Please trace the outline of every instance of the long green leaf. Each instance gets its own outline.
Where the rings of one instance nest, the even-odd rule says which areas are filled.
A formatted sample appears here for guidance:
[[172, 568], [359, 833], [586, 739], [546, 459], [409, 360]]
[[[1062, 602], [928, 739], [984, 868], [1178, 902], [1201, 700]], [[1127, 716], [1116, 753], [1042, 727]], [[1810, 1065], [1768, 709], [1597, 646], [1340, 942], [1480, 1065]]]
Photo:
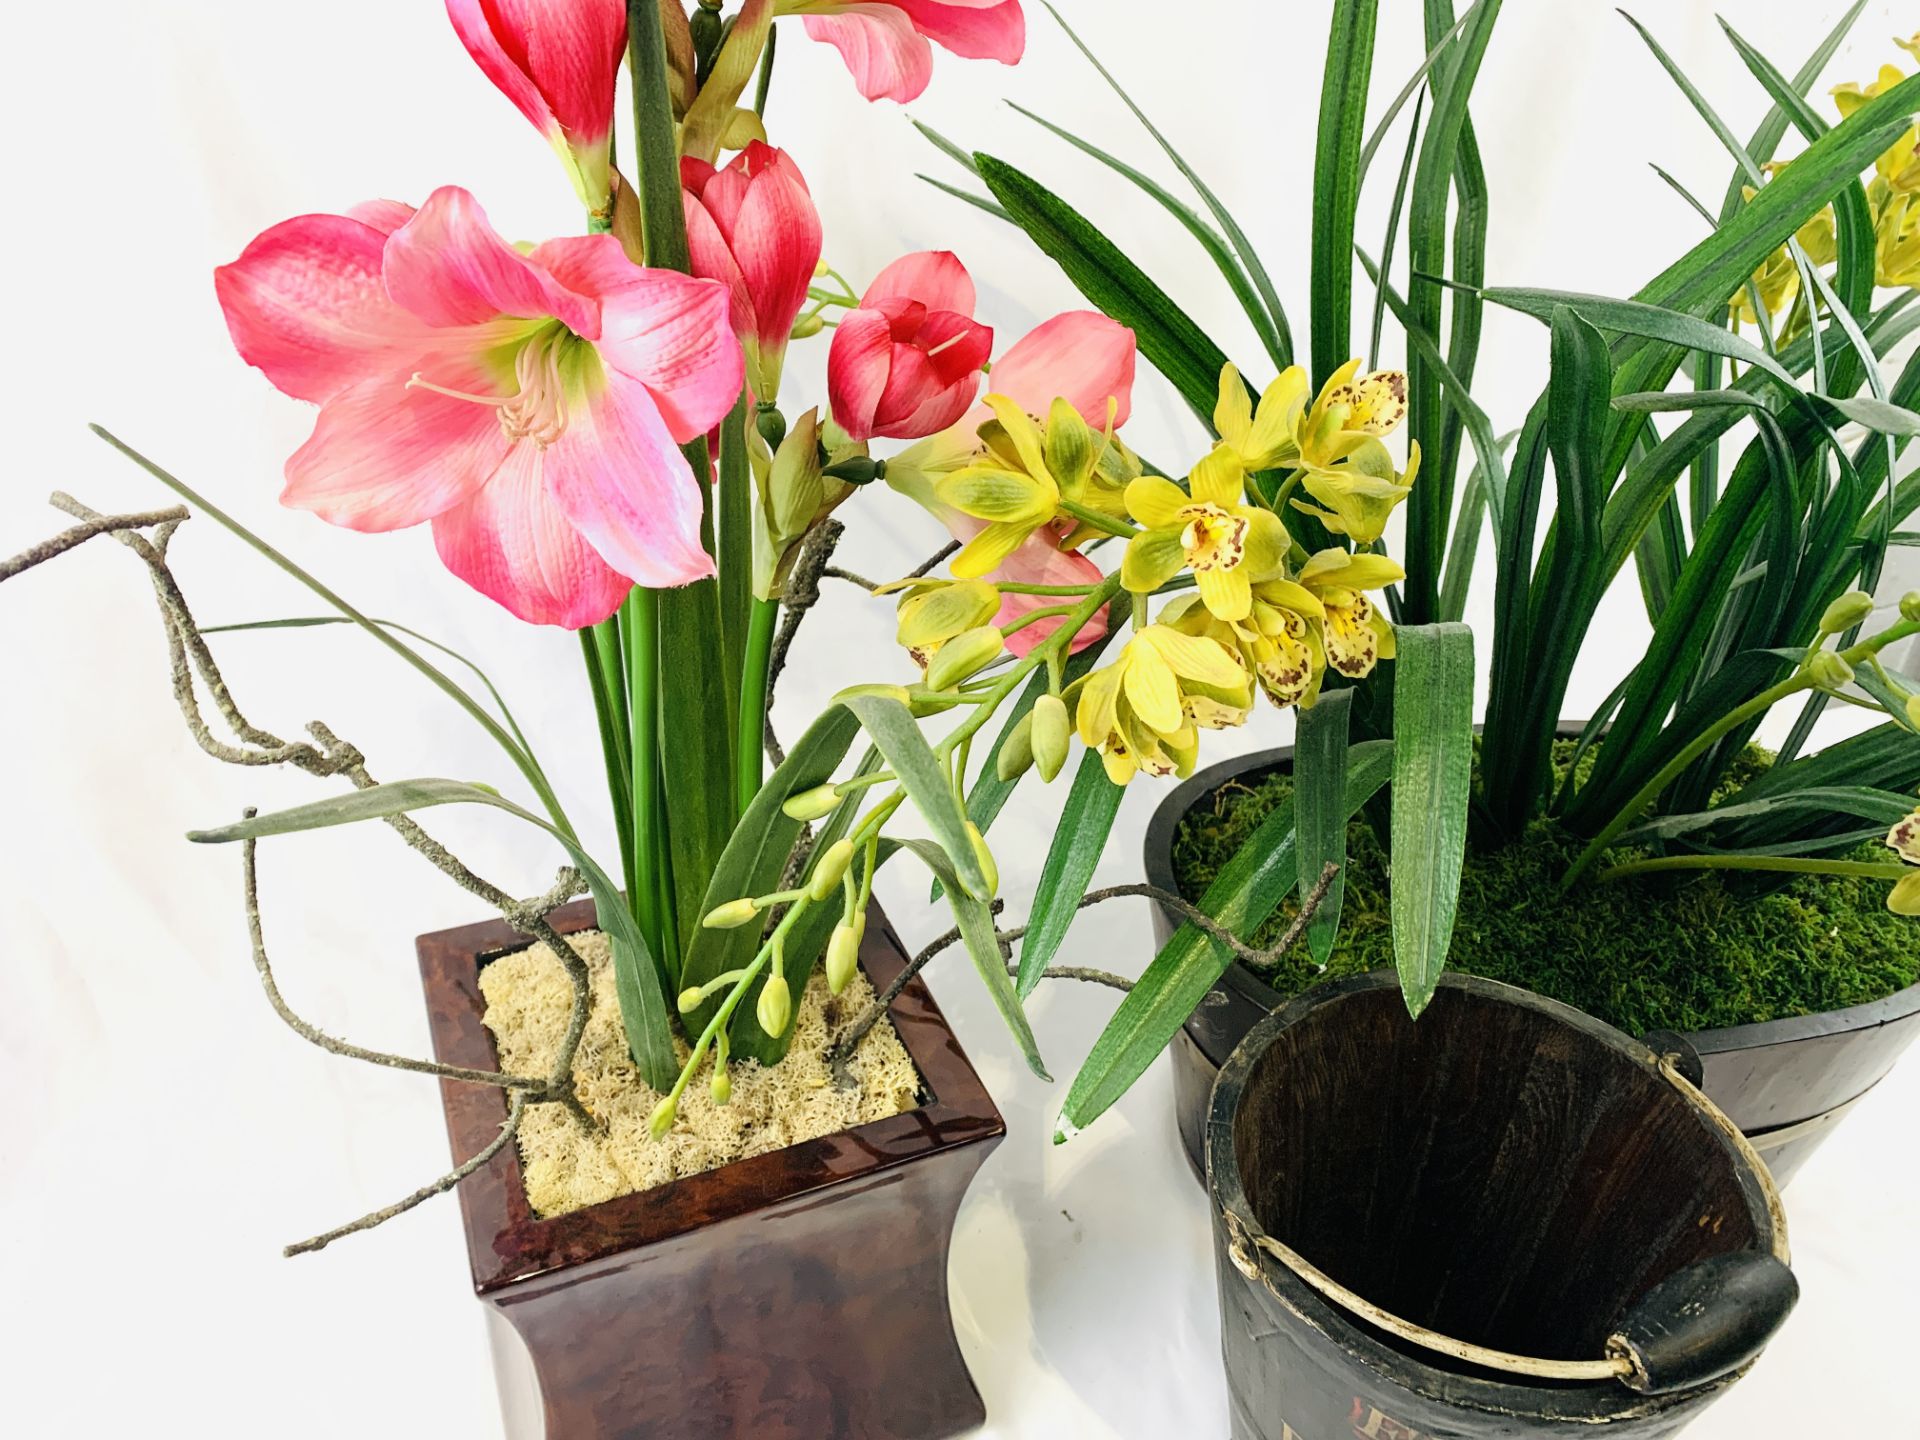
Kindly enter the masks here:
[[1645, 340], [1652, 340], [1731, 358], [1761, 370], [1797, 392], [1794, 377], [1778, 360], [1721, 326], [1654, 304], [1575, 292], [1530, 288], [1490, 287], [1481, 292], [1487, 301], [1548, 322], [1555, 308], [1564, 307], [1596, 327]]
[[1018, 992], [1023, 999], [1035, 989], [1069, 929], [1103, 851], [1125, 790], [1108, 779], [1101, 754], [1089, 749], [1083, 755], [1037, 883], [1020, 952]]
[[1151, 278], [1071, 206], [1022, 171], [982, 153], [975, 158], [981, 177], [1012, 218], [1099, 310], [1135, 331], [1141, 353], [1166, 376], [1209, 427], [1226, 356]]
[[1315, 149], [1311, 250], [1311, 335], [1312, 373], [1317, 384], [1335, 372], [1351, 355], [1350, 335], [1353, 281], [1353, 234], [1361, 182], [1359, 157], [1363, 141], [1377, 17], [1377, 0], [1335, 0], [1325, 59]]
[[1125, 177], [1174, 217], [1200, 244], [1228, 284], [1276, 369], [1285, 369], [1290, 362], [1279, 333], [1261, 299], [1226, 240], [1196, 212], [1152, 178], [1099, 147], [1010, 100], [1013, 109]]
[[[766, 780], [722, 851], [701, 898], [700, 916], [734, 899], [764, 895], [779, 889], [784, 869], [803, 824], [786, 816], [782, 807], [790, 796], [812, 789], [831, 780], [860, 729], [856, 716], [838, 704], [827, 709], [790, 748], [783, 764]], [[688, 933], [679, 984], [684, 988], [699, 987], [750, 962], [762, 939], [761, 927], [749, 925], [731, 929], [710, 929], [698, 923]], [[759, 1028], [752, 1003], [737, 1006], [731, 1032], [737, 1045], [757, 1058], [778, 1048]], [[687, 1020], [695, 1034], [708, 1023], [726, 997], [715, 995]], [[855, 792], [841, 808], [856, 807], [865, 792]]]
[[[1166, 943], [1119, 1006], [1077, 1074], [1063, 1108], [1055, 1142], [1061, 1143], [1110, 1108], [1159, 1055], [1233, 960], [1232, 951], [1197, 927], [1187, 923]], [[1275, 808], [1222, 869], [1200, 902], [1200, 908], [1236, 935], [1251, 935], [1295, 887], [1298, 879], [1294, 849], [1294, 807], [1288, 799]], [[1385, 784], [1392, 770], [1392, 741], [1368, 741], [1352, 746], [1347, 791], [1351, 816]]]
[[733, 409], [721, 422], [717, 488], [718, 602], [720, 625], [720, 670], [725, 681], [730, 740], [733, 747], [749, 746], [757, 756], [762, 736], [737, 734], [752, 597], [752, 481], [749, 467], [748, 432], [750, 421], [747, 392], [744, 388]]
[[1753, 800], [1728, 802], [1705, 811], [1658, 816], [1621, 834], [1619, 844], [1632, 845], [1679, 839], [1730, 821], [1778, 813], [1805, 812], [1844, 816], [1872, 821], [1883, 827], [1895, 824], [1913, 811], [1912, 796], [1865, 786], [1811, 787]]
[[1291, 361], [1292, 343], [1290, 327], [1276, 290], [1255, 249], [1231, 213], [1153, 123], [1134, 100], [1066, 22], [1049, 0], [1046, 7], [1064, 32], [1120, 98], [1192, 186], [1233, 245], [1240, 260], [1263, 299], [1280, 339], [1281, 352], [1289, 359], [1278, 362], [1282, 368]]
[[1297, 872], [1301, 895], [1309, 894], [1330, 863], [1337, 871], [1307, 929], [1308, 948], [1315, 962], [1325, 967], [1336, 941], [1345, 886], [1348, 767], [1352, 688], [1323, 693], [1314, 706], [1298, 711], [1294, 767]]
[[934, 842], [909, 838], [899, 843], [923, 862], [941, 882], [965, 946], [1002, 1017], [1019, 1046], [1033, 1073], [1042, 1080], [1051, 1081], [1001, 949], [989, 903], [966, 892], [964, 876], [957, 874], [949, 854]]
[[643, 1078], [656, 1090], [665, 1091], [675, 1080], [678, 1068], [667, 1011], [667, 979], [641, 936], [617, 884], [573, 838], [539, 816], [478, 785], [445, 779], [416, 779], [378, 785], [210, 829], [190, 832], [186, 838], [196, 843], [227, 843], [382, 819], [449, 804], [477, 804], [501, 810], [543, 830], [563, 845], [588, 885], [595, 901], [598, 924], [611, 940], [617, 996], [631, 1054]]
[[967, 819], [942, 767], [906, 705], [889, 697], [857, 694], [845, 697], [841, 703], [855, 715], [887, 762], [942, 849], [946, 851], [969, 896], [984, 903], [991, 898], [991, 890], [967, 832]]
[[1435, 993], [1451, 942], [1465, 851], [1467, 810], [1472, 785], [1473, 633], [1462, 624], [1400, 627], [1396, 633], [1392, 838], [1393, 869], [1390, 897], [1396, 965], [1409, 1014], [1417, 1018]]
[[683, 953], [699, 926], [708, 885], [733, 832], [736, 808], [730, 716], [737, 715], [737, 706], [729, 707], [729, 687], [713, 652], [721, 629], [720, 592], [716, 580], [709, 579], [658, 593], [658, 621], [661, 664], [659, 754], [674, 891], [674, 908]]

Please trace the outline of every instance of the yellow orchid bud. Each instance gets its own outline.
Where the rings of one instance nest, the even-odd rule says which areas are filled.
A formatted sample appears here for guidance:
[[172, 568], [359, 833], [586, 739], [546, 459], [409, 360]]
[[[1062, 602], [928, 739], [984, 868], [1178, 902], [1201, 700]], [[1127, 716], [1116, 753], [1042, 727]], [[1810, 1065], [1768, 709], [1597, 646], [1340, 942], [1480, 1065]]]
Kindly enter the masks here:
[[677, 1112], [677, 1101], [670, 1095], [659, 1102], [651, 1113], [649, 1121], [649, 1135], [652, 1140], [657, 1141], [665, 1137], [674, 1124]]
[[925, 668], [942, 645], [963, 633], [988, 624], [998, 612], [1001, 602], [1000, 591], [993, 584], [980, 580], [922, 585], [906, 594], [898, 604], [897, 642], [908, 650], [918, 664]]
[[965, 680], [998, 658], [1005, 651], [1005, 637], [996, 626], [982, 625], [962, 633], [941, 645], [927, 667], [926, 683], [931, 690], [945, 690]]
[[699, 987], [689, 987], [681, 992], [677, 1000], [677, 1008], [681, 1014], [690, 1014], [700, 1006], [704, 997]]
[[846, 989], [857, 969], [860, 934], [858, 925], [842, 922], [835, 927], [827, 947], [825, 962], [825, 974], [831, 994], [839, 995]]
[[1874, 608], [1872, 595], [1855, 589], [1843, 595], [1830, 604], [1823, 614], [1820, 625], [1824, 634], [1840, 634], [1852, 629], [1866, 620]]
[[977, 861], [986, 881], [986, 894], [976, 898], [985, 899], [997, 894], [999, 887], [999, 877], [996, 863], [982, 833], [974, 823], [969, 821], [965, 827]]
[[1854, 677], [1853, 669], [1838, 653], [1822, 650], [1807, 662], [1807, 673], [1820, 688], [1827, 690], [1836, 690], [1850, 683]]
[[1920, 693], [1908, 698], [1905, 708], [1907, 720], [1916, 730], [1920, 730]]
[[1888, 895], [1888, 908], [1895, 913], [1907, 916], [1920, 917], [1920, 869], [1899, 879]]
[[1034, 717], [1031, 711], [1020, 719], [1008, 734], [998, 750], [995, 767], [997, 776], [1002, 782], [1012, 782], [1033, 766], [1035, 757], [1032, 741]]
[[1920, 622], [1920, 591], [1910, 591], [1901, 597], [1899, 604], [1900, 613], [1903, 619], [1909, 622]]
[[734, 929], [751, 922], [758, 915], [758, 906], [753, 898], [743, 897], [725, 903], [708, 913], [703, 920], [703, 927], [713, 929]]
[[1043, 782], [1050, 782], [1060, 773], [1068, 755], [1072, 725], [1064, 701], [1058, 695], [1048, 694], [1039, 698], [1032, 711], [1032, 753]]
[[825, 901], [841, 883], [849, 868], [856, 849], [850, 839], [842, 838], [833, 843], [817, 861], [809, 887], [809, 894], [814, 901]]
[[756, 1016], [762, 1028], [770, 1037], [777, 1038], [784, 1033], [792, 1017], [793, 1006], [790, 987], [783, 974], [776, 968], [762, 988], [756, 1007]]
[[828, 783], [791, 795], [782, 805], [783, 813], [790, 819], [806, 823], [826, 816], [839, 806], [841, 799], [834, 784]]
[[729, 1070], [722, 1064], [717, 1064], [709, 1086], [709, 1092], [715, 1104], [724, 1106], [731, 1101], [732, 1087]]
[[923, 718], [953, 709], [961, 702], [956, 699], [931, 696], [923, 686], [914, 689], [909, 696], [909, 709], [914, 718]]
[[807, 314], [799, 317], [790, 329], [790, 338], [794, 340], [807, 339], [821, 332], [825, 323], [823, 317], [818, 314]]

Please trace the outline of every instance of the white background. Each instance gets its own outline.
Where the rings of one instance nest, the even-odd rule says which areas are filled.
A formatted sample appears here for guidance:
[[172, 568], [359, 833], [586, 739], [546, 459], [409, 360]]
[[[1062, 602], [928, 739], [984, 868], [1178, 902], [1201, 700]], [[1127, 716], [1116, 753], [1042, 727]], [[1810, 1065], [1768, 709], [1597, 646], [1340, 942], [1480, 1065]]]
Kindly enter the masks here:
[[[186, 846], [185, 829], [316, 795], [306, 777], [227, 770], [198, 755], [171, 709], [147, 583], [134, 559], [102, 541], [0, 592], [1, 1074], [10, 1103], [0, 1193], [10, 1245], [0, 1310], [0, 1432], [16, 1435], [490, 1436], [501, 1432], [481, 1308], [471, 1299], [453, 1202], [443, 1201], [317, 1258], [281, 1261], [279, 1245], [395, 1199], [442, 1167], [447, 1151], [434, 1084], [322, 1056], [278, 1026], [256, 989], [238, 906], [237, 855]], [[524, 628], [440, 572], [424, 533], [362, 538], [276, 508], [279, 467], [311, 422], [231, 353], [208, 276], [262, 228], [292, 214], [467, 184], [511, 237], [570, 232], [579, 216], [543, 144], [467, 62], [434, 0], [339, 0], [303, 6], [236, 0], [15, 6], [4, 105], [7, 285], [0, 554], [65, 525], [42, 501], [57, 486], [106, 511], [149, 507], [169, 498], [83, 430], [103, 421], [305, 561], [361, 605], [481, 657], [509, 693], [588, 835], [611, 854], [590, 712], [572, 637]], [[998, 1437], [1215, 1435], [1226, 1430], [1205, 1205], [1175, 1150], [1164, 1061], [1094, 1130], [1062, 1149], [1048, 1143], [1060, 1094], [1024, 1074], [963, 960], [946, 959], [932, 979], [1011, 1126], [964, 1208], [952, 1264], [955, 1318]], [[1492, 187], [1491, 278], [1627, 295], [1701, 234], [1701, 224], [1646, 168], [1655, 159], [1717, 204], [1729, 162], [1608, 3], [1510, 4], [1474, 108]], [[1920, 1061], [1912, 1060], [1846, 1123], [1789, 1196], [1805, 1303], [1763, 1365], [1691, 1433], [1716, 1436], [1920, 1435], [1911, 1390]], [[1072, 3], [1086, 34], [1257, 236], [1303, 338], [1312, 138], [1327, 4]], [[994, 221], [917, 183], [916, 169], [958, 178], [890, 106], [861, 103], [834, 55], [787, 26], [769, 120], [812, 180], [836, 265], [859, 285], [898, 252], [947, 245], [968, 261], [1003, 346], [1077, 298], [1057, 271]], [[262, 858], [269, 933], [291, 1001], [326, 1027], [383, 1048], [426, 1049], [411, 937], [475, 917], [474, 905], [377, 830], [274, 842]], [[1042, 13], [1020, 70], [940, 59], [933, 89], [911, 110], [954, 138], [1016, 158], [1096, 213], [1234, 354], [1258, 353], [1212, 270], [1171, 222], [996, 102], [1011, 97], [1176, 180]], [[358, 634], [310, 632], [222, 641], [231, 681], [258, 721], [285, 735], [320, 717], [365, 748], [375, 774], [513, 779], [466, 719]], [[886, 606], [843, 593], [801, 642], [776, 717], [793, 734], [837, 686], [904, 675]], [[207, 622], [313, 612], [315, 602], [201, 518], [173, 551], [191, 599]], [[1701, 0], [1670, 0], [1644, 16], [1744, 135], [1765, 107]], [[1545, 373], [1540, 328], [1493, 313], [1476, 391], [1502, 432], [1517, 423]], [[874, 575], [902, 572], [943, 538], [903, 502], [878, 492], [850, 507], [849, 563]], [[435, 820], [476, 868], [525, 894], [544, 886], [558, 858], [503, 818]], [[1641, 650], [1648, 629], [1629, 580], [1596, 624], [1568, 708], [1584, 716]], [[1735, 23], [1790, 72], [1841, 10], [1839, 0], [1742, 0]], [[1024, 907], [1059, 798], [1030, 785], [993, 833], [1012, 904]], [[1114, 1002], [1109, 992], [1053, 990], [1032, 1007], [1055, 1073], [1070, 1076]], [[1081, 920], [1068, 957], [1136, 972], [1149, 956], [1145, 908], [1125, 901]], [[1143, 367], [1131, 437], [1149, 455], [1193, 455], [1198, 433], [1166, 386]], [[1830, 78], [1869, 78], [1915, 16], [1874, 2]], [[1418, 4], [1387, 0], [1374, 109], [1419, 62]], [[1154, 785], [1130, 794], [1100, 879], [1132, 879]], [[881, 889], [910, 944], [945, 926], [904, 872]], [[788, 409], [823, 399], [823, 344], [789, 361]], [[1363, 209], [1362, 236], [1378, 237], [1398, 144], [1388, 144]], [[1208, 753], [1282, 741], [1290, 725], [1270, 712]]]

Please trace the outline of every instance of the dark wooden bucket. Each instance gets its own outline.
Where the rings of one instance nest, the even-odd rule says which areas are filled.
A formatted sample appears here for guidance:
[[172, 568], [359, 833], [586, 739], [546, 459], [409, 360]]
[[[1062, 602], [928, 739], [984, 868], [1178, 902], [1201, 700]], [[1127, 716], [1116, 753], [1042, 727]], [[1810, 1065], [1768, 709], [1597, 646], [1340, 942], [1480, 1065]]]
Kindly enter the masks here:
[[1672, 1066], [1637, 1042], [1568, 1007], [1480, 978], [1448, 974], [1425, 1016], [1411, 1022], [1390, 971], [1316, 987], [1259, 1023], [1228, 1060], [1213, 1091], [1206, 1141], [1234, 1440], [1507, 1440], [1543, 1436], [1661, 1437], [1675, 1433], [1748, 1369], [1797, 1298], [1778, 1196], [1763, 1164], [1738, 1129]]

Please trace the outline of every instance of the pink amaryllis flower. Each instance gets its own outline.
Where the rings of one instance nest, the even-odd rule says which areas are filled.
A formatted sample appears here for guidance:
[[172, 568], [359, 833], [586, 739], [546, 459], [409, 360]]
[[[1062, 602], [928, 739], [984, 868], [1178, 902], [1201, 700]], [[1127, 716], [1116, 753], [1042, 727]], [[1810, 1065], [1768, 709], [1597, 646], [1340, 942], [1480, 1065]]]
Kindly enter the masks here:
[[627, 15], [625, 0], [445, 0], [449, 18], [470, 55], [493, 83], [547, 138], [562, 161], [583, 203], [592, 211], [605, 212], [611, 191], [609, 152], [618, 68], [626, 47]]
[[[1116, 428], [1129, 418], [1137, 355], [1136, 335], [1128, 328], [1095, 312], [1066, 312], [1033, 329], [992, 366], [993, 389], [1033, 415], [1045, 415], [1055, 397], [1065, 398], [1096, 429]], [[936, 515], [958, 541], [970, 541], [984, 523], [941, 503], [934, 494], [935, 479], [970, 462], [980, 445], [977, 426], [992, 418], [990, 409], [979, 403], [953, 425], [887, 461], [886, 483]], [[1103, 578], [1099, 567], [1082, 553], [1059, 549], [1059, 534], [1044, 529], [1027, 538], [986, 580], [1053, 586], [1096, 584]], [[1006, 592], [996, 623], [1006, 625], [1035, 609], [1057, 606], [1061, 598]], [[1008, 636], [1008, 649], [1022, 656], [1060, 627], [1058, 618], [1034, 622]], [[1083, 626], [1070, 645], [1078, 651], [1108, 632], [1103, 613]]]
[[731, 298], [732, 321], [745, 350], [748, 380], [757, 398], [771, 402], [777, 396], [785, 350], [794, 322], [805, 303], [822, 250], [822, 226], [804, 178], [788, 153], [755, 140], [721, 170], [691, 155], [681, 160], [683, 200], [693, 272], [726, 284]]
[[840, 53], [864, 98], [887, 98], [903, 104], [917, 98], [927, 87], [932, 73], [932, 42], [961, 57], [993, 59], [1011, 66], [1023, 57], [1026, 24], [1020, 0], [778, 0], [777, 14], [802, 14], [809, 38], [833, 45]]
[[347, 215], [308, 215], [271, 227], [214, 277], [237, 350], [282, 392], [320, 405], [313, 436], [288, 460], [282, 502], [357, 531], [389, 531], [431, 521], [437, 551], [449, 570], [526, 621], [577, 628], [607, 619], [634, 583], [658, 588], [685, 584], [714, 572], [699, 538], [703, 493], [677, 446], [707, 432], [732, 406], [744, 378], [741, 354], [728, 326], [726, 290], [716, 282], [635, 266], [611, 234], [563, 238], [523, 253], [501, 240], [467, 191], [446, 186], [418, 209], [380, 201]]
[[828, 387], [834, 419], [856, 440], [875, 438], [919, 439], [946, 429], [962, 416], [978, 392], [982, 369], [990, 355], [993, 331], [972, 319], [976, 291], [966, 268], [950, 251], [910, 253], [888, 265], [870, 285], [857, 308], [847, 313], [837, 327], [829, 353]]

